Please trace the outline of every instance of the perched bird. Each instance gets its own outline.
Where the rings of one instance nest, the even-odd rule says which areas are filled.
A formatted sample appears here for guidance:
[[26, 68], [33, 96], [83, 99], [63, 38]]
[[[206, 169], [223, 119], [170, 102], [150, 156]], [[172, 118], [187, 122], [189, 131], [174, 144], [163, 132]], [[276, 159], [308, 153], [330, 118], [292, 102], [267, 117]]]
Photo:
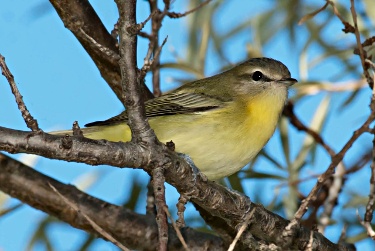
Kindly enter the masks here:
[[[274, 132], [288, 95], [288, 87], [298, 81], [291, 77], [289, 70], [284, 64], [276, 60], [268, 58], [253, 58], [229, 70], [214, 76], [188, 83], [164, 95], [145, 102], [146, 115], [159, 140], [165, 143], [171, 141], [175, 142], [175, 151], [189, 155], [197, 167], [210, 179], [219, 179], [230, 175], [238, 171], [251, 161], [268, 141]], [[107, 120], [90, 123], [82, 131], [85, 137], [93, 139], [105, 139], [111, 141], [131, 141], [130, 129], [127, 124], [128, 117], [126, 110], [120, 114]], [[53, 134], [72, 134], [68, 131], [60, 131]]]

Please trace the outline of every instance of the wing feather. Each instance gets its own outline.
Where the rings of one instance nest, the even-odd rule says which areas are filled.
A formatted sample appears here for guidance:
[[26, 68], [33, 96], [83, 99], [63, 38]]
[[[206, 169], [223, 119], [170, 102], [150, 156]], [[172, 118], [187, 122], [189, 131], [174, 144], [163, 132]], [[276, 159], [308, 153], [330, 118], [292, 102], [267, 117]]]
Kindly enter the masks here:
[[[171, 92], [160, 97], [149, 100], [145, 103], [146, 115], [148, 117], [162, 116], [178, 114], [187, 114], [201, 112], [209, 110], [218, 108], [223, 106], [223, 101], [210, 96], [208, 96], [202, 93], [186, 92]], [[107, 120], [103, 121], [98, 121], [90, 123], [85, 125], [86, 127], [116, 124], [126, 122], [128, 119], [127, 111], [125, 110], [120, 114]]]

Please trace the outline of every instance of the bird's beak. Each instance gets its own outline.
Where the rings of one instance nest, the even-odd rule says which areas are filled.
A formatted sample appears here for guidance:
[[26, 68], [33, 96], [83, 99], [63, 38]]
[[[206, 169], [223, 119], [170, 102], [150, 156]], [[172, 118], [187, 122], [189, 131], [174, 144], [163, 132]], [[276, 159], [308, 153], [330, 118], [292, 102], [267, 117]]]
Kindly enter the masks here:
[[298, 82], [296, 79], [292, 78], [288, 78], [286, 79], [282, 79], [278, 81], [280, 83], [285, 85], [289, 87]]

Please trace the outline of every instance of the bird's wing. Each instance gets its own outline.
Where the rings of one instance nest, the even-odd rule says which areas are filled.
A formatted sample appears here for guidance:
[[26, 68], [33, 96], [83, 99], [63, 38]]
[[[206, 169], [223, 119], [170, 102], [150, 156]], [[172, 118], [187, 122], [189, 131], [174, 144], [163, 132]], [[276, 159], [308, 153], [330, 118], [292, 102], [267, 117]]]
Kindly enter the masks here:
[[[178, 114], [184, 114], [200, 112], [209, 110], [221, 107], [223, 105], [223, 101], [211, 96], [206, 95], [201, 93], [185, 92], [171, 92], [160, 97], [149, 100], [145, 102], [146, 116], [149, 117], [162, 116]], [[94, 122], [85, 125], [86, 127], [95, 126], [108, 125], [126, 122], [128, 119], [127, 110], [118, 115], [107, 120]]]

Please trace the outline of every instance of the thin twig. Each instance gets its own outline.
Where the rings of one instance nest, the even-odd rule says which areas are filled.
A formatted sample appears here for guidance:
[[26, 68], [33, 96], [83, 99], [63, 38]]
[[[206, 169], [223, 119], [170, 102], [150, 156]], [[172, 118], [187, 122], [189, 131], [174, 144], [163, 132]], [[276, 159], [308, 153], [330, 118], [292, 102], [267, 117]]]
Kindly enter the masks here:
[[356, 172], [360, 170], [372, 159], [372, 154], [370, 150], [369, 152], [365, 152], [363, 155], [359, 156], [356, 162], [349, 168], [345, 171], [345, 176], [349, 175]]
[[167, 207], [164, 207], [164, 210], [166, 214], [170, 220], [172, 225], [176, 232], [177, 236], [181, 242], [185, 250], [188, 251], [190, 250], [187, 245], [185, 241], [179, 228], [173, 219], [170, 213], [169, 212]]
[[19, 203], [13, 206], [8, 207], [10, 208], [2, 209], [0, 211], [0, 218], [4, 216], [9, 213], [13, 212], [19, 208], [25, 205], [24, 203]]
[[[163, 20], [169, 11], [170, 7], [170, 0], [164, 0], [164, 8], [162, 12], [158, 7], [158, 4], [156, 0], [149, 0], [150, 9], [153, 14], [152, 19], [151, 25], [152, 29], [151, 33], [148, 38], [150, 42], [148, 47], [148, 51], [146, 56], [144, 65], [150, 65], [152, 72], [152, 79], [153, 93], [155, 97], [161, 96], [160, 81], [160, 51], [157, 55], [157, 53], [159, 46], [159, 32], [161, 28]], [[153, 63], [150, 63], [151, 56], [153, 53]], [[145, 77], [144, 76], [146, 72], [143, 70], [141, 76]]]
[[158, 228], [159, 246], [158, 251], [167, 251], [168, 237], [168, 224], [167, 217], [165, 211], [167, 207], [165, 199], [165, 188], [164, 184], [165, 180], [164, 174], [163, 167], [155, 167], [152, 172], [152, 183], [154, 191], [155, 198], [155, 202], [157, 209], [156, 222], [157, 220]]
[[363, 227], [365, 228], [368, 235], [368, 236], [374, 240], [375, 240], [375, 231], [374, 231], [370, 222], [364, 221], [362, 220], [359, 214], [358, 210], [357, 208], [356, 212], [358, 219], [358, 220]]
[[[346, 176], [356, 172], [360, 170], [371, 160], [372, 156], [371, 152], [366, 152], [366, 153], [358, 157], [357, 161], [350, 167], [345, 170], [345, 172], [344, 176]], [[305, 182], [319, 177], [322, 173], [318, 174], [313, 174], [307, 177], [297, 180], [289, 182], [288, 181], [284, 182], [282, 182], [279, 184], [275, 186], [275, 190], [287, 186], [296, 186], [303, 182]], [[375, 132], [375, 131], [371, 132], [368, 132], [374, 134]]]
[[151, 39], [151, 35], [145, 32], [141, 31], [140, 32], [139, 30], [138, 35], [142, 37], [150, 40]]
[[369, 74], [368, 70], [368, 66], [366, 65], [366, 61], [367, 57], [363, 48], [363, 45], [362, 45], [359, 31], [357, 21], [357, 16], [355, 8], [354, 0], [351, 0], [351, 6], [350, 8], [354, 24], [354, 33], [355, 35], [360, 57], [364, 75], [371, 89], [373, 88], [374, 83]]
[[320, 135], [316, 132], [304, 125], [298, 118], [295, 114], [294, 111], [294, 105], [290, 100], [286, 105], [283, 112], [284, 115], [290, 119], [291, 124], [295, 126], [295, 128], [301, 131], [305, 131], [308, 134], [329, 153], [329, 154], [332, 158], [335, 154], [334, 150], [329, 146], [328, 146]]
[[[374, 134], [373, 145], [372, 158], [372, 162], [370, 166], [371, 167], [370, 188], [369, 199], [366, 208], [364, 219], [361, 223], [366, 229], [368, 234], [371, 238], [375, 240], [375, 233], [371, 226], [371, 222], [373, 218], [373, 214], [375, 201], [375, 136]], [[364, 52], [360, 37], [357, 21], [357, 14], [355, 8], [354, 0], [351, 0], [351, 6], [350, 8], [354, 24], [355, 31], [355, 35], [361, 61], [364, 74], [369, 84], [372, 89], [372, 98], [370, 107], [371, 109], [371, 114], [375, 114], [375, 88], [373, 88], [375, 77], [372, 80], [368, 71], [368, 67], [366, 64], [367, 59]], [[374, 69], [374, 64], [371, 62], [371, 65]]]
[[375, 63], [368, 59], [365, 60], [366, 63], [370, 64], [374, 71], [375, 69]]
[[296, 94], [299, 95], [315, 95], [321, 92], [329, 92], [333, 93], [338, 92], [342, 92], [355, 91], [363, 88], [368, 86], [368, 85], [365, 79], [358, 79], [360, 80], [355, 80], [343, 82], [342, 83], [338, 82], [333, 83], [333, 82], [324, 81], [314, 82], [307, 82], [302, 86], [296, 87]]
[[355, 32], [354, 32], [356, 39], [357, 45], [359, 50], [360, 60], [361, 58], [362, 67], [365, 73], [367, 70], [365, 64], [365, 58], [363, 48], [362, 48], [360, 36], [357, 21], [357, 16], [354, 4], [354, 0], [350, 0], [351, 4], [351, 6], [350, 8], [354, 24]]
[[15, 96], [16, 102], [24, 120], [28, 128], [35, 132], [40, 131], [42, 130], [39, 128], [37, 120], [33, 118], [33, 117], [28, 110], [23, 100], [23, 98], [19, 91], [15, 82], [14, 77], [7, 66], [5, 62], [5, 58], [0, 54], [0, 68], [2, 69], [2, 73], [6, 78], [11, 88], [13, 95]]
[[332, 178], [334, 178], [333, 179], [330, 186], [328, 187], [327, 196], [325, 199], [324, 205], [324, 209], [320, 217], [319, 218], [319, 224], [318, 228], [321, 233], [324, 233], [325, 229], [331, 221], [331, 217], [334, 209], [337, 203], [340, 193], [345, 182], [344, 178], [346, 174], [346, 171], [344, 166], [342, 162], [340, 162], [335, 173]]
[[188, 201], [189, 200], [187, 196], [181, 194], [177, 204], [176, 205], [177, 209], [177, 213], [178, 217], [176, 224], [177, 224], [179, 228], [181, 228], [185, 226], [184, 213], [184, 212], [186, 208], [185, 206]]
[[326, 4], [319, 9], [307, 14], [302, 17], [298, 23], [298, 25], [301, 25], [308, 20], [314, 17], [319, 13], [326, 9], [329, 4], [329, 1], [327, 1]]
[[[362, 225], [367, 226], [371, 226], [371, 222], [373, 218], [373, 214], [375, 201], [375, 136], [374, 134], [373, 143], [372, 158], [372, 162], [370, 166], [371, 168], [370, 185], [369, 198], [366, 206], [366, 210], [364, 218], [364, 223], [362, 223]], [[369, 236], [374, 239], [375, 237], [371, 231], [368, 231], [368, 228], [366, 228]]]
[[246, 229], [248, 226], [253, 215], [255, 211], [253, 207], [247, 215], [245, 219], [237, 233], [235, 238], [233, 240], [228, 249], [228, 251], [233, 251], [236, 245], [236, 244], [239, 240], [243, 233]]
[[211, 2], [213, 0], [207, 0], [203, 2], [196, 7], [188, 11], [187, 11], [184, 13], [169, 12], [167, 15], [169, 16], [167, 17], [174, 18], [180, 18], [188, 15], [194, 12]]
[[[352, 136], [343, 147], [340, 152], [333, 156], [331, 163], [325, 172], [321, 175], [320, 175], [316, 184], [310, 192], [308, 196], [302, 202], [294, 217], [296, 220], [300, 221], [302, 217], [306, 212], [310, 204], [314, 199], [326, 180], [333, 174], [336, 167], [342, 160], [347, 152], [351, 147], [354, 142], [365, 132], [369, 129], [369, 125], [373, 122], [375, 118], [375, 114], [371, 113], [367, 120], [363, 124], [360, 128], [355, 131]], [[375, 105], [374, 98], [371, 103], [371, 107]]]
[[102, 228], [94, 222], [91, 218], [78, 208], [78, 206], [72, 202], [63, 195], [50, 183], [48, 183], [48, 184], [55, 193], [68, 205], [79, 214], [83, 216], [98, 233], [99, 234], [110, 241], [124, 251], [129, 251], [131, 250], [127, 248], [113, 237], [113, 236], [108, 233]]
[[345, 20], [341, 15], [336, 7], [334, 2], [332, 1], [327, 1], [332, 7], [335, 15], [337, 16], [344, 25], [347, 30], [351, 32], [354, 32], [354, 27], [352, 26], [346, 21]]
[[143, 67], [142, 66], [140, 73], [141, 71], [141, 77], [144, 77], [148, 70], [154, 66], [156, 62], [155, 59], [159, 57], [162, 49], [166, 42], [168, 38], [168, 35], [163, 41], [161, 45], [157, 49], [154, 53], [154, 56], [151, 60], [152, 51], [149, 46], [148, 54], [146, 55]]
[[[364, 221], [361, 221], [361, 223], [365, 228], [367, 230], [367, 234], [373, 239], [375, 240], [375, 233], [373, 229], [372, 230], [371, 222], [373, 218], [373, 214], [375, 201], [375, 133], [374, 135], [373, 141], [372, 156], [372, 161], [370, 166], [371, 170], [370, 183], [370, 187], [369, 198], [366, 206], [366, 210], [364, 218]], [[375, 98], [375, 88], [373, 88], [372, 95], [372, 100], [374, 100]], [[375, 114], [375, 105], [374, 105], [372, 106], [371, 107], [371, 112]], [[374, 75], [374, 80], [375, 78], [375, 73]], [[372, 129], [375, 130], [375, 128]]]
[[158, 11], [156, 10], [154, 10], [144, 21], [138, 24], [137, 23], [137, 28], [140, 32], [142, 30], [148, 21], [156, 15]]
[[88, 35], [82, 28], [79, 28], [79, 31], [83, 34], [82, 38], [87, 39], [85, 40], [95, 46], [98, 50], [104, 53], [110, 61], [111, 62], [114, 64], [116, 64], [120, 58], [120, 55], [116, 52], [108, 48], [107, 48], [99, 43], [93, 38]]

